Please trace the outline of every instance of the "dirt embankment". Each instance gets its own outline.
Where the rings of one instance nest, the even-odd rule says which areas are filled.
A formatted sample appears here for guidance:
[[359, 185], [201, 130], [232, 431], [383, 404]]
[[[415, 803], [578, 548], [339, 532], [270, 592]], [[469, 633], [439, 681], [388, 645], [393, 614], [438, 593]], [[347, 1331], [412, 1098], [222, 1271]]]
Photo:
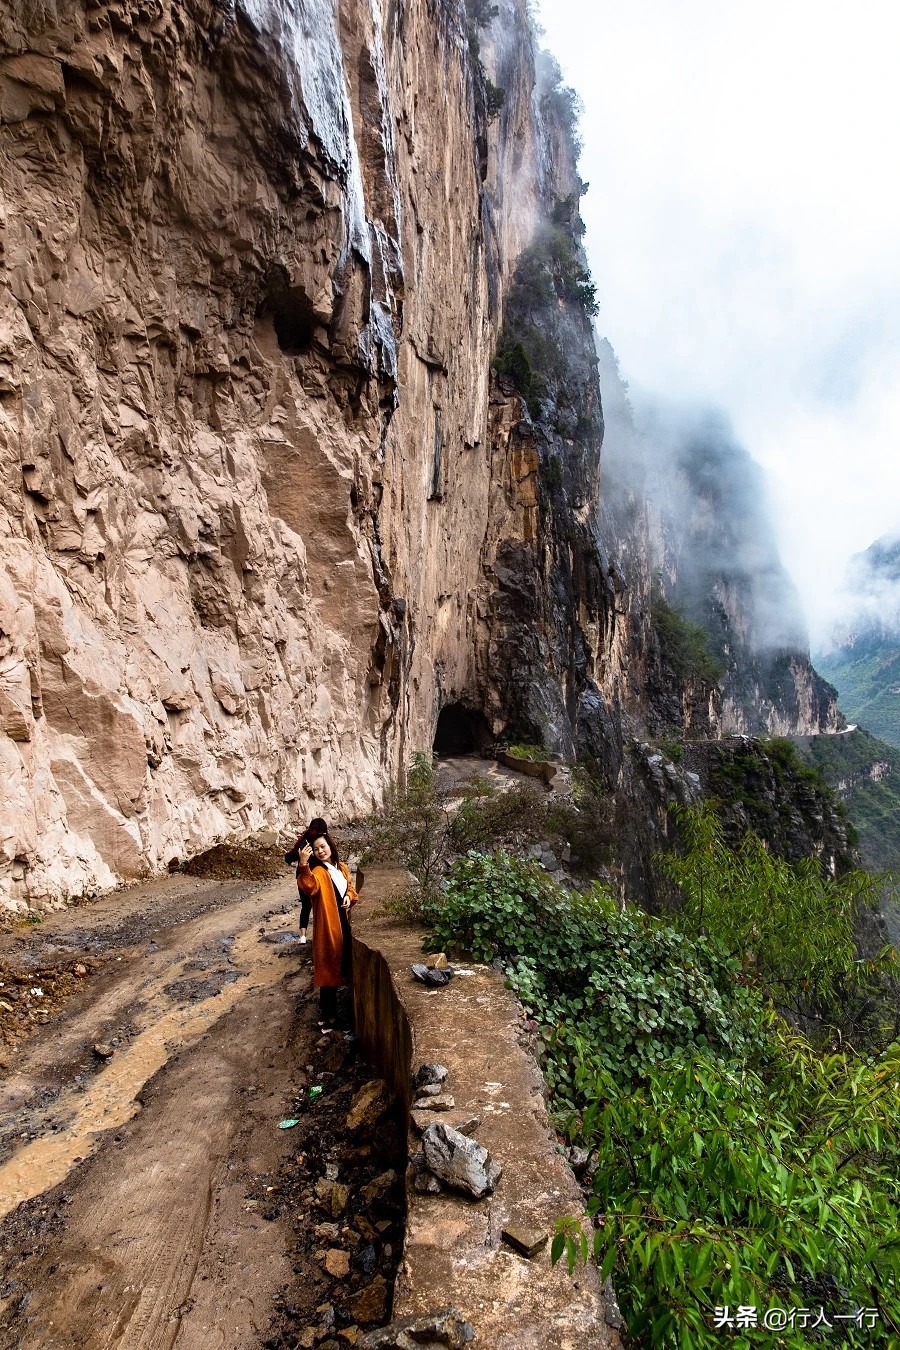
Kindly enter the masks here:
[[47, 1345], [100, 1347], [345, 1347], [387, 1314], [402, 1237], [402, 1134], [385, 1100], [378, 1119], [351, 1133], [345, 1124], [354, 1094], [372, 1075], [347, 1035], [320, 1036], [307, 952], [293, 941], [296, 890], [289, 871], [276, 883], [246, 880], [247, 860], [228, 857], [170, 876], [0, 935], [3, 988], [29, 991], [10, 1000], [0, 1096], [0, 1342], [1, 1350], [44, 1350]]

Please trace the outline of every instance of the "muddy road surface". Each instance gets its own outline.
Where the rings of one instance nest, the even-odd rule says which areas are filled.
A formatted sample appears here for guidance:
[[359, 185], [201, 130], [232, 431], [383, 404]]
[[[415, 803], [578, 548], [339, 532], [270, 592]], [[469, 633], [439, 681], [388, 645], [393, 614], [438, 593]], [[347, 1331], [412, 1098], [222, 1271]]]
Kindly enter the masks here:
[[[336, 1139], [353, 1089], [372, 1074], [355, 1058], [350, 1035], [319, 1033], [308, 948], [296, 944], [296, 885], [289, 874], [278, 882], [177, 876], [121, 891], [0, 935], [0, 1001], [10, 1023], [0, 1074], [0, 1347], [4, 1350], [67, 1346], [200, 1350], [321, 1343], [338, 1321], [339, 1347], [354, 1343], [356, 1329], [339, 1301], [350, 1302], [365, 1277], [356, 1273], [334, 1290], [316, 1248], [315, 1168], [333, 1177], [350, 1163], [322, 1138]], [[397, 1198], [383, 1195], [379, 1237], [397, 1239]], [[367, 1279], [379, 1264], [381, 1285], [391, 1278], [391, 1245], [367, 1255]], [[386, 1161], [363, 1145], [352, 1162], [376, 1175]], [[362, 1238], [348, 1226], [344, 1231], [351, 1256]], [[279, 1129], [280, 1120], [299, 1115], [301, 1128]], [[308, 1094], [314, 1080], [326, 1083], [322, 1094]]]

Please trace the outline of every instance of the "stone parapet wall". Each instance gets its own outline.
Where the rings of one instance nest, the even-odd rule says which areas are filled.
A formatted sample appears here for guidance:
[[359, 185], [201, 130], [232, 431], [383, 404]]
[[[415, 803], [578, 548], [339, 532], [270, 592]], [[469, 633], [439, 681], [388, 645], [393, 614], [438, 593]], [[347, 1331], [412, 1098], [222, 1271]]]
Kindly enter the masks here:
[[[504, 1169], [494, 1193], [477, 1202], [445, 1189], [439, 1194], [418, 1194], [413, 1187], [413, 1168], [408, 1171], [408, 1218], [404, 1251], [394, 1296], [393, 1321], [425, 1316], [451, 1304], [475, 1329], [474, 1345], [497, 1350], [599, 1350], [619, 1346], [616, 1311], [604, 1296], [595, 1267], [581, 1268], [570, 1278], [563, 1265], [551, 1268], [548, 1243], [530, 1260], [518, 1254], [501, 1238], [504, 1228], [513, 1225], [551, 1236], [556, 1219], [566, 1215], [584, 1216], [583, 1196], [556, 1143], [545, 1108], [543, 1078], [524, 1043], [522, 1011], [496, 971], [479, 966], [453, 978], [448, 986], [431, 991], [414, 979], [409, 966], [423, 959], [421, 927], [371, 911], [365, 905], [354, 914], [354, 1002], [358, 1033], [368, 1056], [408, 1102], [410, 1073], [423, 1063], [439, 1063], [449, 1069], [444, 1091], [454, 1099], [454, 1107], [433, 1116], [452, 1125], [474, 1116], [480, 1122], [472, 1135]], [[372, 877], [367, 884], [384, 895], [391, 879]], [[421, 1146], [414, 1127], [409, 1138], [411, 1153]]]

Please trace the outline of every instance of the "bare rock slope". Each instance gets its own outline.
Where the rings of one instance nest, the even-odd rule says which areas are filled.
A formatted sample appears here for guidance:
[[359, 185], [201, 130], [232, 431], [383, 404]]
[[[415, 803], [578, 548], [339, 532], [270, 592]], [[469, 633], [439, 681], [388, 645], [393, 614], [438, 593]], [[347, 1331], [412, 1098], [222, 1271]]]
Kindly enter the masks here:
[[538, 739], [551, 751], [591, 756], [614, 791], [629, 796], [631, 731], [676, 717], [698, 734], [717, 734], [721, 710], [712, 686], [673, 686], [652, 627], [647, 510], [639, 500], [610, 530], [600, 494], [601, 409], [592, 321], [595, 304], [581, 244], [572, 102], [552, 61], [536, 50], [525, 1], [404, 0], [0, 0], [0, 906], [43, 906], [158, 869], [215, 842], [319, 813], [347, 815], [370, 806], [413, 750], [431, 746], [442, 710], [475, 736]]
[[0, 5], [3, 210], [0, 339], [0, 772], [3, 795], [0, 892], [8, 904], [71, 895], [154, 869], [217, 838], [302, 815], [310, 804], [350, 809], [370, 803], [421, 724], [431, 722], [436, 668], [460, 685], [468, 659], [463, 602], [476, 588], [491, 469], [486, 449], [489, 365], [495, 330], [489, 308], [476, 99], [467, 35], [457, 6], [341, 4], [264, 0], [12, 5]]

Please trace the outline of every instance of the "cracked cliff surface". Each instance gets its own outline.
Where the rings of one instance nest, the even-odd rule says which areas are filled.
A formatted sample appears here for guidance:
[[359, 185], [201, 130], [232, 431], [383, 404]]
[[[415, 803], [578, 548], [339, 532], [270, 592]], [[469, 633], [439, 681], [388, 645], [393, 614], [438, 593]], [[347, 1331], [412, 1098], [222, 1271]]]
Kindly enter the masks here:
[[[596, 506], [602, 426], [589, 315], [572, 279], [552, 266], [551, 342], [567, 353], [533, 419], [512, 386], [492, 386], [491, 367], [516, 260], [550, 216], [569, 239], [563, 261], [579, 275], [578, 177], [558, 74], [539, 66], [524, 6], [511, 0], [487, 31], [452, 0], [404, 5], [285, 0], [38, 4], [16, 9], [1, 7], [3, 152], [0, 546], [4, 568], [0, 607], [0, 753], [5, 786], [0, 893], [12, 905], [64, 898], [148, 872], [227, 835], [285, 825], [312, 810], [346, 814], [368, 807], [413, 750], [431, 744], [440, 707], [457, 701], [478, 712], [492, 734], [527, 723], [559, 751], [621, 734], [607, 703], [637, 686], [621, 680], [624, 607], [605, 559]], [[489, 119], [485, 68], [506, 92]]]
[[632, 740], [678, 726], [694, 738], [720, 735], [724, 708], [714, 682], [675, 678], [652, 626], [652, 516], [635, 488], [625, 510], [611, 508], [599, 474], [604, 425], [591, 318], [596, 306], [581, 242], [573, 105], [552, 59], [537, 51], [523, 0], [468, 7], [459, 0], [116, 0], [0, 1], [0, 288], [0, 905], [47, 905], [154, 871], [216, 842], [322, 813], [345, 817], [369, 808], [415, 750], [431, 746], [441, 710], [452, 704], [490, 737], [538, 740], [551, 752], [588, 758], [617, 800], [625, 847], [649, 857], [658, 845], [667, 799], [648, 792]]
[[[491, 348], [472, 75], [465, 30], [454, 6], [341, 5], [294, 3], [134, 3], [1, 6], [3, 165], [0, 498], [0, 756], [5, 786], [0, 893], [14, 902], [69, 896], [154, 869], [219, 837], [301, 817], [310, 805], [346, 811], [369, 805], [406, 751], [410, 694], [441, 664], [466, 663], [462, 613], [444, 597], [475, 590], [479, 500], [488, 491], [484, 436]], [[454, 500], [439, 514], [428, 502], [439, 440], [468, 467], [445, 469]]]

